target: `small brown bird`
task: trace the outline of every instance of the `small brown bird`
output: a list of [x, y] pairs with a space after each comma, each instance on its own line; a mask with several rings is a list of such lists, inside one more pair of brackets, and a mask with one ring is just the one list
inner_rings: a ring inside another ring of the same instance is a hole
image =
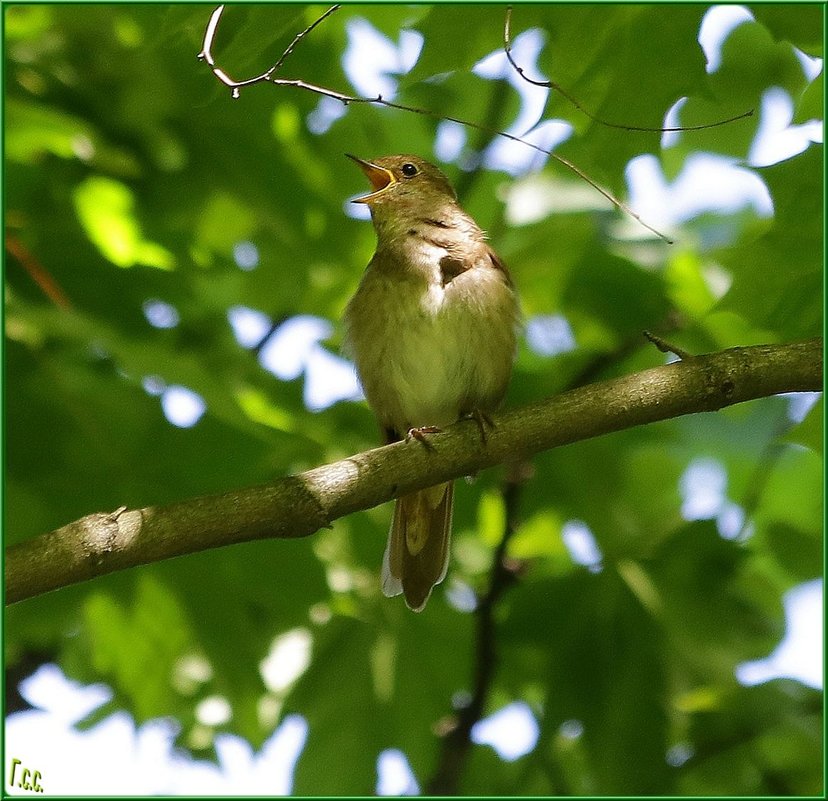
[[[518, 302], [508, 270], [486, 242], [485, 234], [461, 207], [447, 178], [433, 165], [414, 155], [387, 156], [370, 162], [349, 155], [369, 178], [374, 191], [353, 201], [368, 205], [377, 235], [377, 248], [345, 313], [346, 349], [354, 361], [367, 399], [389, 443], [411, 435], [420, 438], [467, 415], [485, 418], [503, 399], [511, 373], [520, 318]], [[397, 501], [383, 563], [382, 588], [387, 597], [404, 593], [407, 605], [416, 612], [423, 609], [434, 586], [445, 578], [449, 558], [453, 488], [451, 481], [401, 497]]]

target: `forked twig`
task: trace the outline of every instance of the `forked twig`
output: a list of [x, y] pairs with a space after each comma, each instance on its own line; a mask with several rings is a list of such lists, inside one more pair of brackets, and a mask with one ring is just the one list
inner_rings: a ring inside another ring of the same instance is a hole
[[375, 97], [369, 97], [350, 95], [298, 79], [273, 78], [275, 72], [284, 62], [298, 41], [324, 19], [341, 7], [336, 5], [328, 9], [323, 15], [297, 36], [275, 64], [266, 71], [252, 78], [241, 80], [234, 80], [216, 64], [211, 51], [220, 17], [224, 9], [222, 4], [214, 10], [205, 31], [203, 46], [198, 58], [206, 62], [220, 81], [231, 89], [232, 97], [238, 99], [241, 88], [259, 83], [265, 83], [296, 88], [335, 99], [346, 105], [353, 103], [373, 104], [452, 122], [524, 145], [554, 159], [576, 174], [601, 194], [615, 207], [634, 219], [645, 228], [668, 244], [674, 241], [647, 223], [626, 204], [596, 182], [569, 160], [549, 150], [512, 134], [470, 121], [418, 107], [411, 106], [386, 100], [379, 94]]
[[[338, 5], [332, 6], [306, 28], [295, 36], [292, 41], [273, 66], [263, 73], [253, 78], [238, 81], [231, 78], [222, 70], [216, 66], [212, 51], [212, 44], [221, 15], [225, 5], [221, 5], [213, 11], [207, 26], [202, 50], [197, 56], [199, 60], [203, 60], [212, 68], [213, 72], [220, 81], [231, 88], [233, 97], [237, 100], [241, 87], [263, 82], [271, 82], [271, 75], [280, 68], [300, 40], [329, 16], [342, 6]], [[316, 87], [301, 81], [286, 81], [275, 79], [272, 82], [281, 85], [294, 85], [314, 91], [328, 92], [320, 87]], [[333, 97], [344, 101], [345, 97], [334, 93], [328, 93]]]
[[531, 78], [526, 74], [524, 69], [516, 62], [512, 54], [511, 29], [511, 22], [512, 6], [507, 6], [504, 27], [504, 50], [508, 61], [520, 77], [528, 83], [539, 87], [553, 89], [569, 101], [576, 108], [591, 120], [606, 127], [634, 132], [655, 132], [659, 133], [696, 131], [713, 128], [753, 116], [754, 108], [724, 120], [715, 122], [691, 126], [663, 127], [654, 127], [623, 124], [610, 122], [598, 117], [585, 108], [576, 98], [559, 84], [552, 80], [539, 80]]

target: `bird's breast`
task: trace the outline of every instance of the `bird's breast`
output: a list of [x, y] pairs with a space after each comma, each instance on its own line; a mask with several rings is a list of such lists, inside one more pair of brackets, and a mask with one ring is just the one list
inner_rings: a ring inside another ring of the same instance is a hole
[[425, 241], [409, 251], [404, 270], [369, 269], [345, 314], [350, 347], [368, 402], [383, 424], [403, 433], [410, 427], [428, 425], [444, 426], [456, 421], [460, 414], [477, 408], [493, 409], [504, 395], [514, 353], [518, 302], [500, 271], [479, 266], [459, 273], [446, 282], [439, 262], [447, 256], [447, 250]]

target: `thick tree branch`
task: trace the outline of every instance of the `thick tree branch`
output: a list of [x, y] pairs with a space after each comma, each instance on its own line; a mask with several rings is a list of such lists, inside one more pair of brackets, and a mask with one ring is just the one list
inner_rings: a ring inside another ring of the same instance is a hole
[[716, 410], [732, 404], [784, 392], [822, 390], [823, 343], [821, 338], [799, 343], [735, 348], [655, 368], [624, 377], [582, 387], [525, 407], [504, 412], [483, 446], [474, 421], [463, 421], [430, 438], [428, 450], [416, 441], [396, 443], [263, 485], [157, 507], [94, 514], [7, 549], [5, 567], [7, 604], [107, 573], [184, 554], [256, 539], [304, 537], [345, 515], [374, 506], [411, 491], [558, 446], [615, 431], [691, 413]]

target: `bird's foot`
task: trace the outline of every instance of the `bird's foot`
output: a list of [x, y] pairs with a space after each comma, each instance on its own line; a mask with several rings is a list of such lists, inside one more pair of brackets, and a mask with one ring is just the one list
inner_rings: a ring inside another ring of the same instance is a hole
[[461, 415], [461, 419], [470, 419], [475, 421], [479, 430], [482, 442], [485, 446], [487, 443], [487, 438], [486, 425], [493, 429], [496, 425], [493, 419], [484, 411], [478, 408], [470, 412]]
[[441, 433], [442, 429], [436, 426], [421, 426], [409, 429], [405, 437], [405, 441], [409, 442], [412, 438], [417, 440], [423, 444], [426, 448], [432, 448], [426, 437], [430, 434]]

